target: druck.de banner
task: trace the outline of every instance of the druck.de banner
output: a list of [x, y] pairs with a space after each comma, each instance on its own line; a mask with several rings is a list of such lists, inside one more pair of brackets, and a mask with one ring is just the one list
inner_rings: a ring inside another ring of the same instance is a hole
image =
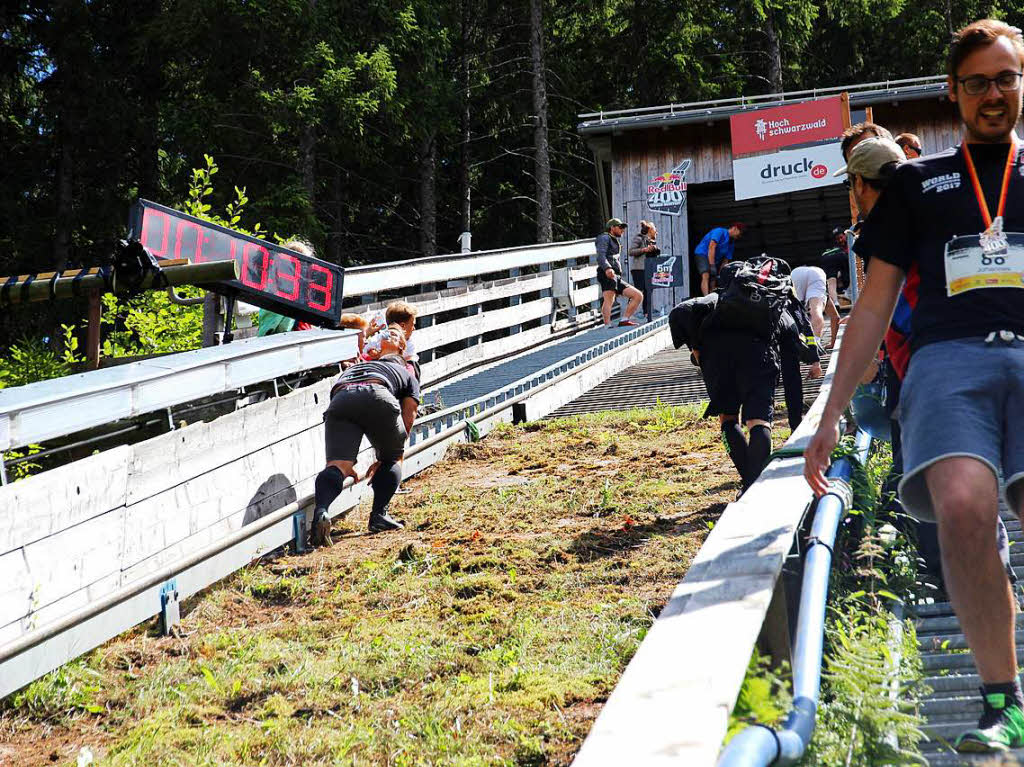
[[838, 97], [810, 101], [731, 115], [730, 122], [733, 157], [749, 154], [838, 138], [843, 133], [842, 100]]
[[786, 150], [770, 154], [751, 156], [733, 160], [735, 199], [740, 200], [791, 192], [839, 183], [841, 179], [833, 178], [833, 173], [844, 165], [839, 142], [796, 149]]
[[741, 200], [842, 183], [831, 174], [843, 164], [840, 148], [840, 138], [843, 131], [843, 103], [840, 96], [738, 114], [731, 117], [732, 146], [735, 199]]

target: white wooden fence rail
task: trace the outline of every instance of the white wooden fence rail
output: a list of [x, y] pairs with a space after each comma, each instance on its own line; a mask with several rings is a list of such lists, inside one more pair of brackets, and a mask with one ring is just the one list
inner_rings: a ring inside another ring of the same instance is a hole
[[[324, 464], [322, 415], [329, 395], [330, 380], [258, 403], [205, 423], [196, 423], [132, 445], [122, 445], [0, 488], [0, 697], [159, 611], [151, 589], [111, 606], [107, 619], [74, 619], [90, 605], [122, 592], [285, 506], [312, 494], [314, 476]], [[531, 296], [552, 288], [552, 271], [411, 296], [426, 316], [477, 306], [481, 311], [420, 329], [414, 338], [420, 350], [431, 349], [580, 307], [596, 298], [593, 267], [570, 267], [567, 295], [535, 298], [513, 306], [482, 310], [483, 303], [516, 296]], [[259, 339], [157, 359], [165, 406], [179, 390], [190, 398], [220, 391], [235, 381], [224, 369], [246, 370], [249, 381], [263, 369], [264, 380], [305, 364], [324, 364], [323, 354], [311, 358], [307, 351], [322, 344], [341, 357], [355, 351], [352, 333], [312, 332]], [[525, 402], [530, 419], [543, 416], [617, 372], [668, 346], [668, 329], [663, 321], [629, 331], [616, 341], [605, 335], [593, 355], [577, 356], [543, 370], [544, 380]], [[593, 245], [587, 242], [519, 249], [448, 260], [429, 260], [419, 277], [430, 285], [455, 276], [497, 272], [527, 265], [561, 263], [590, 255]], [[592, 311], [452, 352], [423, 366], [427, 382], [571, 332], [594, 316]], [[119, 370], [110, 385], [103, 370], [81, 376], [78, 388], [92, 397], [73, 426], [141, 412], [127, 391], [154, 379], [151, 367]], [[289, 525], [277, 524], [205, 562], [182, 569], [178, 588], [184, 597], [291, 537]], [[0, 414], [16, 425], [21, 412], [16, 404], [53, 406], [50, 416], [61, 417], [59, 390], [0, 392]], [[357, 270], [359, 290], [408, 285], [413, 265], [382, 268], [379, 281], [367, 270]], [[461, 433], [409, 459], [406, 472], [418, 471], [439, 458], [449, 442], [465, 439]], [[43, 635], [45, 627], [70, 621], [74, 626], [23, 650], [25, 638]], [[483, 432], [512, 415], [509, 407], [476, 422]], [[364, 488], [347, 489], [332, 511], [353, 507]], [[368, 465], [372, 453], [364, 442], [359, 461]], [[104, 383], [118, 394], [104, 400]], [[203, 387], [203, 374], [217, 380]], [[16, 654], [5, 653], [5, 647], [18, 646]]]

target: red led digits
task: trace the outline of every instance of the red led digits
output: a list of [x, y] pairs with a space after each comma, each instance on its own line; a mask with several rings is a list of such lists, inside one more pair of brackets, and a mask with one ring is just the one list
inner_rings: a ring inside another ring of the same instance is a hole
[[[278, 268], [274, 269], [277, 277], [275, 291], [278, 295], [289, 300], [294, 301], [298, 300], [301, 287], [300, 281], [301, 273], [301, 262], [295, 257], [282, 253], [275, 253], [275, 258], [287, 260], [292, 266], [291, 274], [287, 274], [283, 273], [279, 265], [274, 265]], [[291, 292], [283, 292], [281, 289], [281, 282], [287, 282], [291, 284], [292, 288]]]
[[[241, 280], [243, 284], [251, 288], [262, 291], [265, 289], [269, 264], [269, 251], [265, 248], [254, 243], [245, 242], [243, 246], [243, 252], [241, 270]], [[249, 274], [249, 258], [253, 249], [257, 250], [262, 257], [260, 262], [259, 283], [250, 281]]]
[[[170, 225], [170, 217], [165, 213], [147, 208], [144, 213], [142, 229], [141, 244], [158, 258], [166, 258]], [[159, 248], [152, 242], [153, 232], [153, 227], [162, 224], [160, 235], [161, 243]]]
[[[202, 262], [201, 254], [202, 252], [202, 228], [196, 223], [185, 220], [177, 220], [174, 257], [175, 259], [190, 258], [194, 264]], [[194, 229], [196, 239], [193, 251], [190, 253], [186, 244], [186, 253], [182, 257], [182, 248], [185, 231], [190, 227]]]
[[232, 260], [239, 266], [240, 278], [226, 281], [212, 290], [241, 298], [268, 310], [280, 312], [312, 322], [331, 325], [337, 322], [341, 303], [334, 300], [335, 288], [340, 294], [343, 281], [342, 268], [255, 239], [234, 231], [146, 201], [141, 201], [133, 213], [132, 230], [149, 252], [160, 259], [178, 258], [189, 259], [194, 263], [224, 260]]
[[[332, 303], [333, 281], [333, 275], [331, 271], [317, 264], [311, 264], [311, 270], [309, 287], [308, 306], [318, 311], [329, 311]], [[326, 275], [326, 285], [320, 285], [313, 281], [312, 276], [312, 272], [320, 272]], [[312, 300], [312, 296], [313, 292], [322, 293], [324, 297], [323, 303], [317, 303]]]

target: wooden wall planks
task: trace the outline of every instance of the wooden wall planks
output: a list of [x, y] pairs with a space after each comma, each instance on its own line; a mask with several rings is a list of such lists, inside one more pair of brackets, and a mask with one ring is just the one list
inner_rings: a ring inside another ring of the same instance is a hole
[[[690, 255], [690, 245], [701, 233], [689, 231], [690, 219], [686, 209], [677, 217], [652, 212], [646, 205], [646, 187], [649, 180], [669, 170], [685, 158], [693, 159], [686, 178], [689, 197], [703, 193], [700, 185], [731, 181], [733, 177], [730, 130], [727, 119], [712, 122], [623, 132], [612, 136], [612, 213], [627, 221], [629, 228], [623, 244], [624, 251], [642, 219], [653, 220], [659, 230], [659, 244], [663, 253], [683, 257], [685, 271], [684, 288], [677, 290], [655, 290], [652, 305], [655, 314], [668, 310], [678, 301], [688, 297], [693, 267]], [[949, 102], [936, 99], [874, 105], [874, 120], [890, 129], [894, 135], [907, 130], [921, 136], [926, 153], [941, 151], [960, 142], [961, 126], [955, 109]], [[730, 220], [728, 209], [722, 211], [722, 221]]]

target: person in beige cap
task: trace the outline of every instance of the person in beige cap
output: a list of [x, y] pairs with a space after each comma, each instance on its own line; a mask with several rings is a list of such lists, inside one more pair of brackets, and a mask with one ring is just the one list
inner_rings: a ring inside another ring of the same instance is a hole
[[835, 177], [846, 176], [844, 184], [852, 190], [858, 208], [865, 217], [870, 211], [900, 162], [904, 161], [905, 157], [903, 151], [892, 139], [877, 137], [860, 140], [851, 150], [847, 164], [834, 173]]

